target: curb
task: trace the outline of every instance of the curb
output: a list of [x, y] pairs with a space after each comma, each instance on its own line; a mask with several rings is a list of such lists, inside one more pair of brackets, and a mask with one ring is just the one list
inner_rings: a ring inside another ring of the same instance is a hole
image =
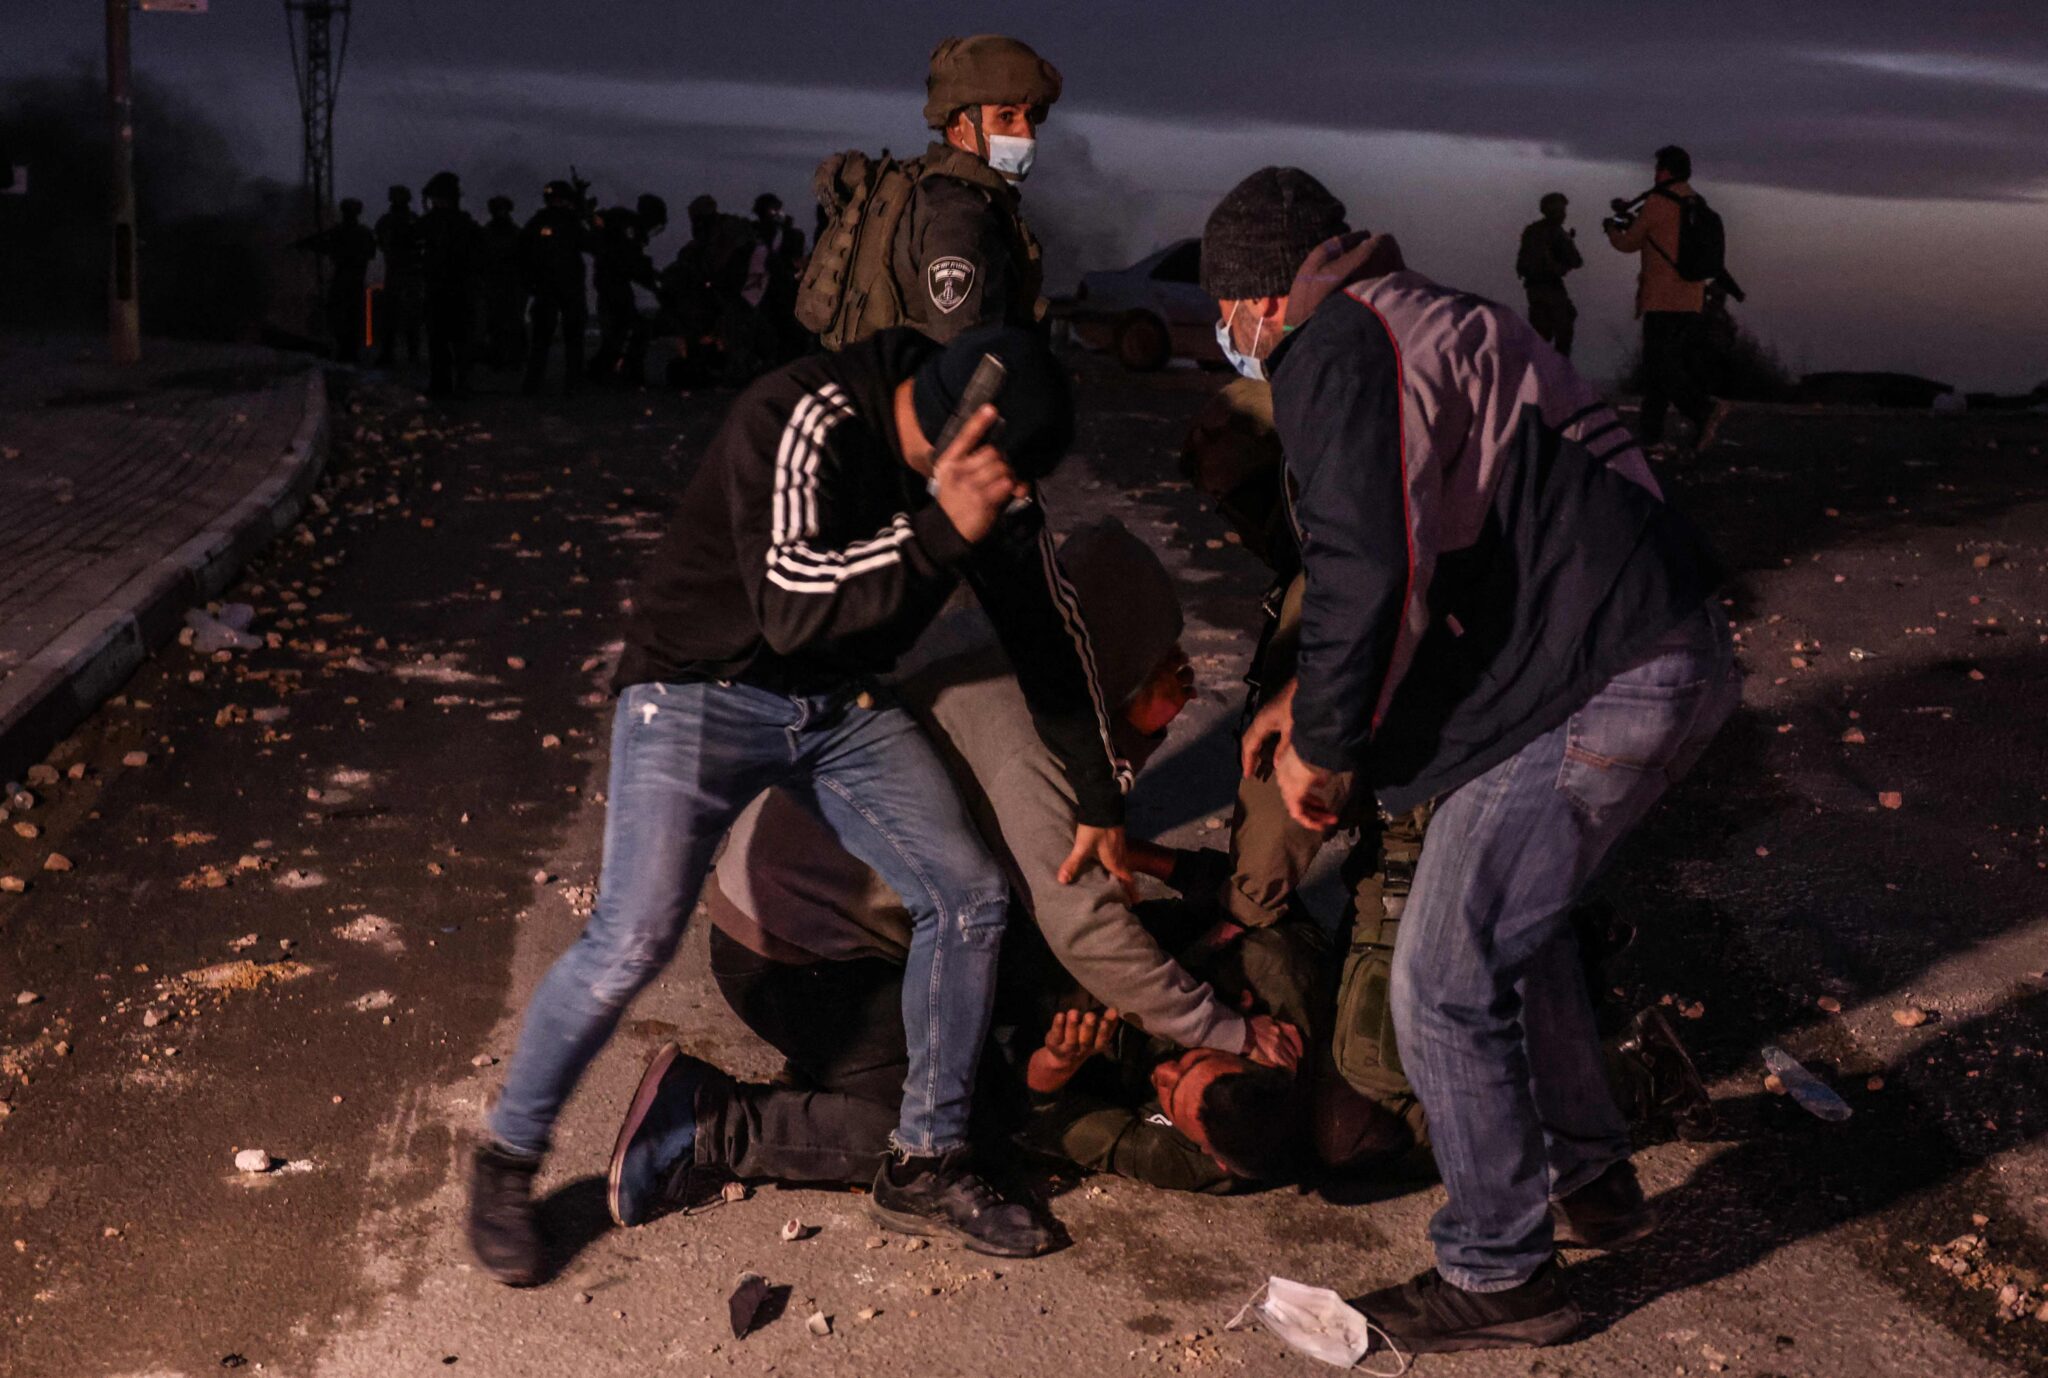
[[223, 590], [248, 560], [296, 523], [327, 462], [330, 434], [324, 371], [316, 367], [307, 373], [305, 410], [293, 440], [265, 478], [196, 536], [123, 584], [105, 603], [77, 619], [9, 678], [9, 687], [0, 691], [0, 779], [16, 779], [115, 692], [154, 651], [175, 637], [187, 608], [207, 601]]

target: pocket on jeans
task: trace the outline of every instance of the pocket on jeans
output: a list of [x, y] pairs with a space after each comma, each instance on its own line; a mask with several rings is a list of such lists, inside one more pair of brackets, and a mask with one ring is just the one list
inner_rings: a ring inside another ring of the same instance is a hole
[[1611, 684], [1570, 719], [1557, 787], [1589, 821], [1600, 822], [1616, 816], [1624, 818], [1647, 807], [1667, 786], [1705, 687], [1703, 681], [1687, 685], [1630, 685]]

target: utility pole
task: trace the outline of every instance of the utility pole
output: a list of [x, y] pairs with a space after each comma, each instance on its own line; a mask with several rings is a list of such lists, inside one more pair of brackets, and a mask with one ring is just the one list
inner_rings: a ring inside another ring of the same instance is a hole
[[[333, 200], [333, 120], [340, 73], [347, 47], [352, 0], [284, 0], [302, 116], [302, 177], [309, 203], [314, 230], [326, 229]], [[339, 16], [341, 26], [338, 45], [335, 40], [333, 22]]]
[[141, 357], [137, 271], [136, 206], [133, 173], [133, 106], [131, 68], [129, 0], [106, 0], [108, 90], [111, 131], [111, 256], [109, 290], [109, 343], [111, 359], [117, 364], [135, 364]]

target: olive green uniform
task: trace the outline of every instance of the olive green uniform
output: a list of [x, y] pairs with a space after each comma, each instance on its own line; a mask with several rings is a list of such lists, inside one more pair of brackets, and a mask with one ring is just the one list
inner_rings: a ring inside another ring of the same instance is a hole
[[891, 266], [907, 318], [906, 322], [942, 344], [977, 324], [1035, 325], [1046, 314], [1040, 246], [1023, 218], [1017, 188], [979, 158], [936, 140], [919, 161], [922, 168], [892, 246]]

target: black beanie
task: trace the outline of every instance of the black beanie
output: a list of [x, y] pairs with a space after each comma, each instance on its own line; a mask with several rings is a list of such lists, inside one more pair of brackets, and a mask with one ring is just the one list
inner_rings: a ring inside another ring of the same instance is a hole
[[987, 325], [968, 330], [925, 360], [914, 376], [912, 399], [918, 427], [935, 444], [985, 354], [994, 354], [1006, 369], [1005, 381], [995, 403], [1003, 421], [993, 441], [1021, 480], [1035, 481], [1054, 471], [1073, 441], [1074, 408], [1068, 375], [1039, 333], [1013, 326]]
[[1348, 231], [1345, 208], [1314, 176], [1294, 167], [1265, 167], [1245, 178], [1222, 199], [1206, 222], [1201, 247], [1201, 286], [1217, 301], [1281, 296], [1288, 292], [1303, 261], [1320, 242]]

